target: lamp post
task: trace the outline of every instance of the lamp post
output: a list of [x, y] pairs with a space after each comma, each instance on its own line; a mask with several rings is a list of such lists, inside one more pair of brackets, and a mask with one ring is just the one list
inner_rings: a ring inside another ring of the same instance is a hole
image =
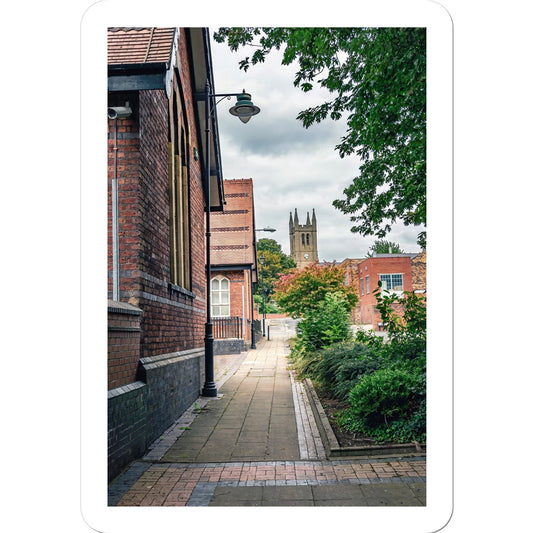
[[265, 320], [266, 316], [265, 303], [265, 293], [263, 276], [264, 266], [265, 259], [263, 254], [262, 253], [259, 259], [259, 263], [261, 264], [261, 291], [262, 295], [263, 313], [263, 326], [262, 330], [263, 338], [265, 335]]
[[[211, 132], [210, 126], [212, 111], [220, 101], [225, 98], [237, 97], [237, 103], [229, 110], [231, 114], [238, 117], [243, 123], [247, 123], [251, 117], [259, 113], [260, 109], [252, 103], [250, 94], [245, 92], [239, 93], [212, 94], [210, 83], [207, 79], [205, 93], [205, 116], [206, 124], [205, 149], [206, 209], [206, 304], [205, 343], [205, 382], [202, 391], [202, 396], [217, 397], [217, 391], [214, 379], [214, 344], [211, 303], [211, 263], [210, 244], [211, 240], [210, 223], [210, 145]], [[215, 101], [217, 97], [222, 97], [219, 101]]]
[[[252, 325], [251, 336], [252, 342], [251, 347], [252, 349], [256, 349], [255, 338], [255, 331], [253, 315], [252, 317]], [[277, 230], [274, 228], [272, 228], [268, 226], [263, 227], [265, 228], [257, 228], [253, 230], [256, 232], [261, 231], [270, 232], [274, 232]], [[253, 309], [253, 294], [252, 296], [252, 309]], [[254, 314], [252, 310], [252, 315]], [[254, 238], [254, 242], [255, 244], [255, 240]]]

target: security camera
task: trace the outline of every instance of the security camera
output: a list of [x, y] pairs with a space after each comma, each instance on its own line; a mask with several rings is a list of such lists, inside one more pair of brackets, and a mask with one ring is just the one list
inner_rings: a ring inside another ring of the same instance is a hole
[[126, 106], [120, 107], [109, 107], [107, 112], [110, 119], [127, 118], [132, 114], [132, 110], [127, 104]]

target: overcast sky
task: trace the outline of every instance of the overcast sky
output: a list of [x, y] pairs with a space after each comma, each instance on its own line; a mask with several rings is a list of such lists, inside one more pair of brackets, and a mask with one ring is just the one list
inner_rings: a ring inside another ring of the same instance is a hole
[[[376, 238], [361, 236], [350, 231], [351, 223], [348, 215], [343, 214], [331, 205], [334, 199], [343, 198], [343, 191], [358, 174], [359, 161], [356, 155], [341, 159], [335, 149], [346, 129], [345, 122], [328, 120], [305, 129], [296, 117], [300, 111], [332, 97], [326, 90], [315, 89], [305, 94], [293, 85], [296, 66], [281, 66], [281, 52], [272, 52], [263, 64], [253, 66], [246, 72], [239, 70], [239, 60], [246, 56], [243, 50], [232, 53], [226, 43], [219, 44], [211, 40], [216, 92], [221, 93], [239, 92], [244, 89], [252, 94], [252, 102], [262, 110], [246, 124], [229, 114], [229, 108], [234, 105], [235, 99], [219, 102], [217, 109], [224, 178], [253, 178], [257, 229], [269, 226], [277, 229], [275, 233], [258, 232], [258, 238], [273, 238], [281, 244], [285, 253], [290, 254], [288, 228], [289, 214], [297, 208], [300, 222], [305, 224], [306, 214], [314, 208], [317, 218], [319, 259], [329, 261], [364, 257]], [[386, 239], [400, 244], [405, 253], [421, 251], [415, 240], [420, 229], [396, 225]], [[211, 37], [218, 28], [210, 28]]]

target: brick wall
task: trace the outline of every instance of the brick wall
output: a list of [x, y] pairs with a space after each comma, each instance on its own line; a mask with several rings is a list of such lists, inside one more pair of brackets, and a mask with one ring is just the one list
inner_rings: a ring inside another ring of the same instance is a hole
[[[146, 356], [195, 348], [203, 344], [205, 313], [205, 261], [203, 193], [200, 178], [201, 174], [197, 162], [192, 161], [190, 185], [191, 253], [191, 292], [170, 284], [170, 243], [168, 181], [168, 107], [165, 91], [139, 91], [138, 108], [130, 119], [118, 121], [118, 162], [120, 269], [120, 299], [143, 309], [142, 355]], [[113, 159], [114, 125], [110, 120], [109, 129], [109, 197], [108, 292], [112, 293], [111, 194], [111, 179], [114, 173]], [[115, 103], [124, 103], [124, 98], [128, 98], [131, 104], [135, 97], [131, 95], [113, 95]]]
[[[140, 312], [127, 323], [116, 313], [110, 313], [108, 420], [109, 476], [113, 477], [130, 461], [140, 456], [149, 444], [171, 425], [198, 397], [204, 380], [205, 290], [205, 214], [200, 162], [194, 161], [193, 149], [199, 146], [194, 117], [189, 67], [186, 53], [185, 32], [181, 31], [179, 46], [180, 54], [178, 85], [183, 87], [189, 137], [189, 171], [190, 251], [191, 284], [189, 291], [170, 282], [170, 253], [168, 147], [169, 132], [168, 99], [165, 90], [145, 90], [132, 93], [110, 93], [108, 106], [119, 106], [128, 102], [134, 111], [130, 118], [117, 120], [117, 171], [119, 200], [120, 300], [114, 307], [136, 307]], [[112, 297], [111, 181], [114, 176], [114, 121], [108, 121], [108, 297]], [[136, 348], [134, 330], [140, 325]]]
[[128, 304], [118, 302], [108, 301], [108, 390], [136, 381], [137, 372], [140, 356], [140, 342], [141, 330], [140, 326], [142, 311]]
[[[120, 265], [120, 300], [141, 308], [143, 312], [142, 326], [141, 355], [146, 357], [160, 354], [185, 350], [203, 346], [205, 315], [205, 243], [204, 239], [205, 215], [200, 163], [194, 160], [192, 149], [199, 146], [194, 116], [189, 66], [186, 51], [185, 32], [181, 30], [179, 45], [180, 55], [179, 74], [185, 102], [185, 109], [190, 115], [187, 121], [190, 138], [189, 154], [190, 196], [190, 238], [191, 290], [185, 290], [170, 284], [170, 244], [168, 174], [168, 99], [165, 90], [152, 90], [135, 93], [111, 93], [108, 105], [123, 105], [127, 100], [134, 111], [131, 118], [117, 120], [119, 215]], [[112, 295], [111, 192], [111, 182], [114, 172], [114, 122], [110, 120], [108, 130], [109, 231], [108, 256], [108, 294]]]
[[358, 269], [357, 265], [363, 261], [363, 259], [351, 259], [347, 258], [339, 265], [344, 268], [346, 272], [345, 282], [346, 284], [355, 286], [358, 292], [358, 296], [359, 300], [355, 307], [351, 311], [351, 320], [352, 324], [358, 324], [362, 323], [361, 312], [361, 308], [360, 301], [361, 295]]
[[108, 120], [108, 299], [112, 296], [112, 192], [112, 180], [115, 175], [115, 127], [116, 131], [117, 162], [116, 171], [118, 190], [118, 208], [119, 226], [120, 284], [121, 290], [127, 293], [136, 293], [140, 289], [139, 266], [138, 258], [140, 249], [140, 166], [138, 104], [138, 93], [110, 93], [108, 101], [108, 106], [123, 106], [127, 101], [134, 112], [126, 119]]
[[[380, 274], [394, 273], [397, 274], [403, 274], [403, 291], [412, 291], [411, 259], [408, 255], [402, 256], [378, 257], [368, 258], [357, 265], [358, 270], [359, 280], [358, 288], [361, 295], [360, 302], [361, 322], [364, 324], [372, 324], [374, 329], [378, 329], [378, 325], [381, 320], [380, 314], [376, 308], [376, 299], [372, 292], [379, 286]], [[361, 278], [365, 279], [364, 288], [364, 294], [361, 294]], [[369, 276], [370, 292], [367, 291], [366, 276]], [[400, 306], [397, 310], [401, 311]]]

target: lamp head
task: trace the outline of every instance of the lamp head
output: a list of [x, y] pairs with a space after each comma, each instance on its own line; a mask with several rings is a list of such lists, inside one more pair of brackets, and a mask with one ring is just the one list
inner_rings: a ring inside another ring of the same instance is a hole
[[260, 112], [260, 108], [254, 105], [251, 99], [251, 95], [243, 90], [243, 93], [237, 96], [237, 103], [228, 111], [233, 115], [238, 117], [243, 123], [247, 123], [251, 117], [259, 113]]

